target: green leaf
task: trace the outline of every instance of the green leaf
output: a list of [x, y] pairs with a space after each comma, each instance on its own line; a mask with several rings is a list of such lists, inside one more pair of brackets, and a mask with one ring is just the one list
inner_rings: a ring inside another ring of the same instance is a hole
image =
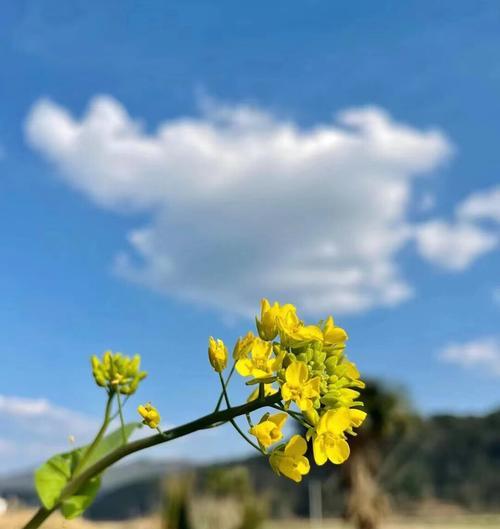
[[52, 509], [58, 501], [61, 492], [71, 478], [72, 472], [75, 462], [78, 457], [77, 450], [69, 453], [55, 455], [37, 469], [35, 473], [35, 485], [38, 495], [43, 506], [48, 509]]
[[[81, 469], [81, 471], [91, 466], [106, 455], [122, 445], [123, 441], [121, 427], [115, 430], [110, 434], [104, 437], [94, 449], [92, 453]], [[123, 427], [126, 441], [134, 431], [142, 426], [142, 423], [136, 422], [128, 423]], [[86, 446], [83, 450], [85, 451]]]
[[[85, 446], [66, 453], [55, 455], [37, 469], [35, 473], [35, 487], [42, 505], [48, 509], [52, 509], [59, 501], [61, 493], [72, 478], [79, 462], [89, 446]], [[100, 476], [98, 476], [83, 485], [77, 493], [62, 502], [61, 511], [66, 518], [73, 518], [81, 515], [92, 502], [100, 487]], [[123, 442], [121, 428], [106, 436], [100, 441], [78, 473], [89, 467], [109, 453], [119, 447]], [[142, 427], [141, 423], [135, 422], [127, 424], [124, 428], [125, 438], [128, 439], [135, 429]]]
[[81, 487], [77, 493], [62, 502], [60, 509], [63, 516], [67, 519], [72, 519], [82, 515], [87, 508], [91, 505], [101, 485], [101, 477], [97, 476], [88, 481]]

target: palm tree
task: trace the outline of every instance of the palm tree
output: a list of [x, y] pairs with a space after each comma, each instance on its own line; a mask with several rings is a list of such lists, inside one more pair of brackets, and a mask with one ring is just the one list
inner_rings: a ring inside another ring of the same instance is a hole
[[[402, 441], [413, 422], [414, 416], [411, 412], [409, 404], [400, 391], [389, 388], [377, 382], [369, 381], [362, 393], [362, 398], [367, 417], [357, 436], [351, 440], [351, 455], [343, 467], [343, 484], [347, 491], [346, 516], [358, 529], [377, 529], [383, 516], [387, 514], [389, 507], [388, 498], [381, 485], [382, 476], [397, 462], [399, 449], [402, 445]], [[389, 445], [391, 449], [389, 457], [383, 458], [381, 453], [386, 453]]]

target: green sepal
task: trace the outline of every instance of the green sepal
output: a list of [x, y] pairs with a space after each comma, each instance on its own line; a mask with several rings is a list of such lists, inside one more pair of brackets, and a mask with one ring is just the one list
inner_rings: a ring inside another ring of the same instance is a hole
[[255, 378], [250, 380], [245, 383], [247, 385], [265, 384], [269, 384], [274, 382], [278, 379], [277, 378], [276, 376], [269, 376], [271, 377], [259, 378]]

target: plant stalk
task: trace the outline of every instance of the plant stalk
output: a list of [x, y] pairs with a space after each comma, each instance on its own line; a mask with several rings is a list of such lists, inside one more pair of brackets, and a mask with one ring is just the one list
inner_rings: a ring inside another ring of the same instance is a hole
[[114, 394], [109, 394], [105, 409], [105, 412], [103, 422], [96, 436], [83, 455], [74, 471], [75, 475], [82, 469], [96, 447], [100, 442], [104, 436], [106, 432], [108, 426], [110, 422], [110, 418], [113, 396], [114, 398]]
[[280, 392], [261, 399], [257, 399], [242, 405], [220, 411], [214, 412], [195, 420], [180, 426], [122, 445], [74, 477], [62, 491], [58, 504], [51, 510], [41, 507], [22, 529], [37, 529], [59, 506], [61, 502], [75, 494], [89, 480], [99, 475], [116, 462], [132, 454], [159, 444], [179, 438], [197, 431], [220, 425], [231, 421], [235, 418], [252, 412], [263, 407], [274, 405], [282, 399]]

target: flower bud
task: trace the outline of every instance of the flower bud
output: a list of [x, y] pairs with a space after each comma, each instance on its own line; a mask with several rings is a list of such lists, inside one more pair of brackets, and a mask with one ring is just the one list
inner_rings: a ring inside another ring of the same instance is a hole
[[137, 410], [143, 419], [143, 424], [144, 424], [153, 429], [156, 429], [160, 423], [161, 418], [159, 413], [155, 407], [150, 404], [152, 403], [146, 403], [148, 404], [138, 406]]
[[209, 343], [208, 352], [209, 360], [214, 370], [220, 373], [224, 370], [227, 364], [227, 360], [228, 354], [227, 349], [223, 341], [219, 339], [215, 340], [213, 337], [209, 337]]
[[256, 318], [256, 324], [259, 335], [263, 340], [270, 341], [276, 337], [278, 333], [278, 326], [277, 321], [280, 314], [280, 309], [279, 305], [276, 301], [272, 307], [267, 299], [262, 299], [261, 304], [261, 318], [260, 320]]

